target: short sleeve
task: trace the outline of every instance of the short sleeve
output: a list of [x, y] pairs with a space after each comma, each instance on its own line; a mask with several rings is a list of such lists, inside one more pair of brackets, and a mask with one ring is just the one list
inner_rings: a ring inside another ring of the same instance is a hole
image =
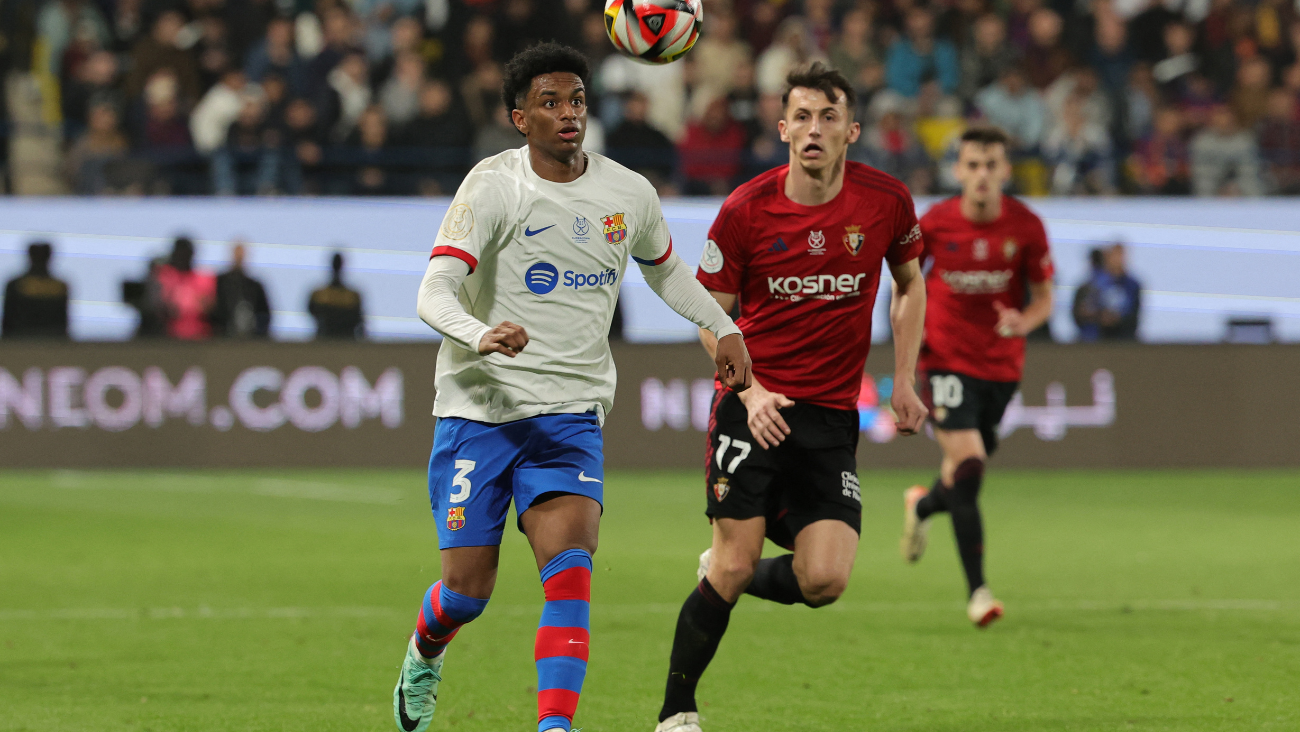
[[[642, 224], [630, 251], [633, 259], [640, 265], [655, 266], [667, 261], [672, 252], [671, 236], [657, 195], [652, 189], [648, 192], [643, 208], [644, 212], [642, 220], [646, 223]], [[602, 222], [606, 227], [623, 224], [623, 222]]]
[[440, 226], [430, 257], [441, 256], [451, 256], [463, 260], [469, 267], [472, 274], [486, 250], [498, 239], [508, 217], [509, 206], [505, 198], [504, 188], [492, 173], [472, 172], [460, 186]]
[[899, 203], [899, 209], [896, 214], [895, 221], [894, 238], [884, 257], [890, 265], [896, 266], [917, 258], [922, 254], [924, 246], [922, 234], [910, 193], [905, 193]]
[[744, 222], [745, 218], [737, 209], [725, 203], [711, 226], [697, 272], [697, 278], [708, 290], [736, 295], [741, 292], [744, 266], [742, 245], [745, 240]]
[[1054, 276], [1054, 267], [1047, 236], [1041, 220], [1034, 218], [1031, 224], [1029, 237], [1024, 245], [1025, 269], [1028, 279], [1035, 283], [1050, 282]]

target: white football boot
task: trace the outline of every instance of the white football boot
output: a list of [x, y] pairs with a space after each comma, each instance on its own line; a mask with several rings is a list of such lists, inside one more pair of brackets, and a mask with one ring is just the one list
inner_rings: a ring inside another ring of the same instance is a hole
[[699, 555], [699, 563], [697, 571], [697, 580], [702, 582], [707, 575], [710, 567], [711, 559], [711, 547]]
[[1003, 616], [1004, 612], [1004, 605], [995, 599], [986, 585], [982, 585], [973, 593], [968, 603], [968, 618], [980, 628], [986, 627]]
[[655, 732], [703, 732], [699, 724], [700, 718], [698, 712], [684, 712], [676, 714], [661, 722], [655, 727]]
[[921, 558], [925, 551], [928, 541], [928, 531], [932, 520], [928, 517], [923, 520], [918, 517], [916, 511], [916, 506], [920, 499], [928, 494], [928, 490], [922, 486], [916, 485], [907, 489], [904, 494], [905, 504], [904, 528], [900, 543], [900, 548], [903, 558], [910, 563], [915, 563]]

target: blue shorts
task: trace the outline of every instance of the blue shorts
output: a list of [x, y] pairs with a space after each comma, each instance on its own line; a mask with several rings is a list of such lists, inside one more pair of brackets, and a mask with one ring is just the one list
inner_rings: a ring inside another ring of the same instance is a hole
[[603, 504], [603, 442], [599, 422], [594, 413], [543, 415], [497, 425], [457, 418], [438, 419], [429, 466], [428, 486], [432, 510], [438, 524], [439, 548], [500, 545], [512, 497], [520, 516], [544, 493], [580, 494]]

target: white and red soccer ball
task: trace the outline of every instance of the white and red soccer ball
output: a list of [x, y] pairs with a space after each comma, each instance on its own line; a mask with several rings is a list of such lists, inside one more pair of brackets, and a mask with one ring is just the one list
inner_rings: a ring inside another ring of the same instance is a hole
[[634, 60], [649, 64], [666, 64], [678, 60], [692, 48], [698, 39], [703, 20], [702, 0], [606, 0], [604, 19], [608, 36], [616, 49]]

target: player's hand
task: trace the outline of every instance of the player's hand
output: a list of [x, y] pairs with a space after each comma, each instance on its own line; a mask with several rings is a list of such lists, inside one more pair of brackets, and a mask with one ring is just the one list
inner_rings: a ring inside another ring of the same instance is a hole
[[1008, 307], [995, 300], [992, 305], [999, 315], [995, 329], [998, 334], [1004, 338], [1023, 337], [1027, 335], [1026, 323], [1023, 314], [1020, 310]]
[[796, 403], [781, 394], [769, 391], [759, 384], [755, 384], [750, 390], [739, 395], [748, 412], [747, 425], [762, 449], [769, 449], [781, 443], [792, 432], [778, 410], [783, 408], [792, 406]]
[[493, 353], [500, 353], [512, 358], [522, 351], [529, 342], [529, 338], [524, 327], [507, 321], [503, 322], [486, 333], [479, 342], [478, 351], [481, 355], [487, 355]]
[[752, 364], [742, 336], [738, 334], [732, 334], [718, 340], [715, 352], [715, 362], [718, 374], [724, 385], [737, 392], [742, 392], [751, 387], [752, 381]]
[[916, 393], [911, 384], [902, 385], [902, 380], [896, 379], [896, 383], [890, 402], [895, 415], [895, 426], [898, 432], [903, 435], [913, 435], [920, 432], [928, 411]]

